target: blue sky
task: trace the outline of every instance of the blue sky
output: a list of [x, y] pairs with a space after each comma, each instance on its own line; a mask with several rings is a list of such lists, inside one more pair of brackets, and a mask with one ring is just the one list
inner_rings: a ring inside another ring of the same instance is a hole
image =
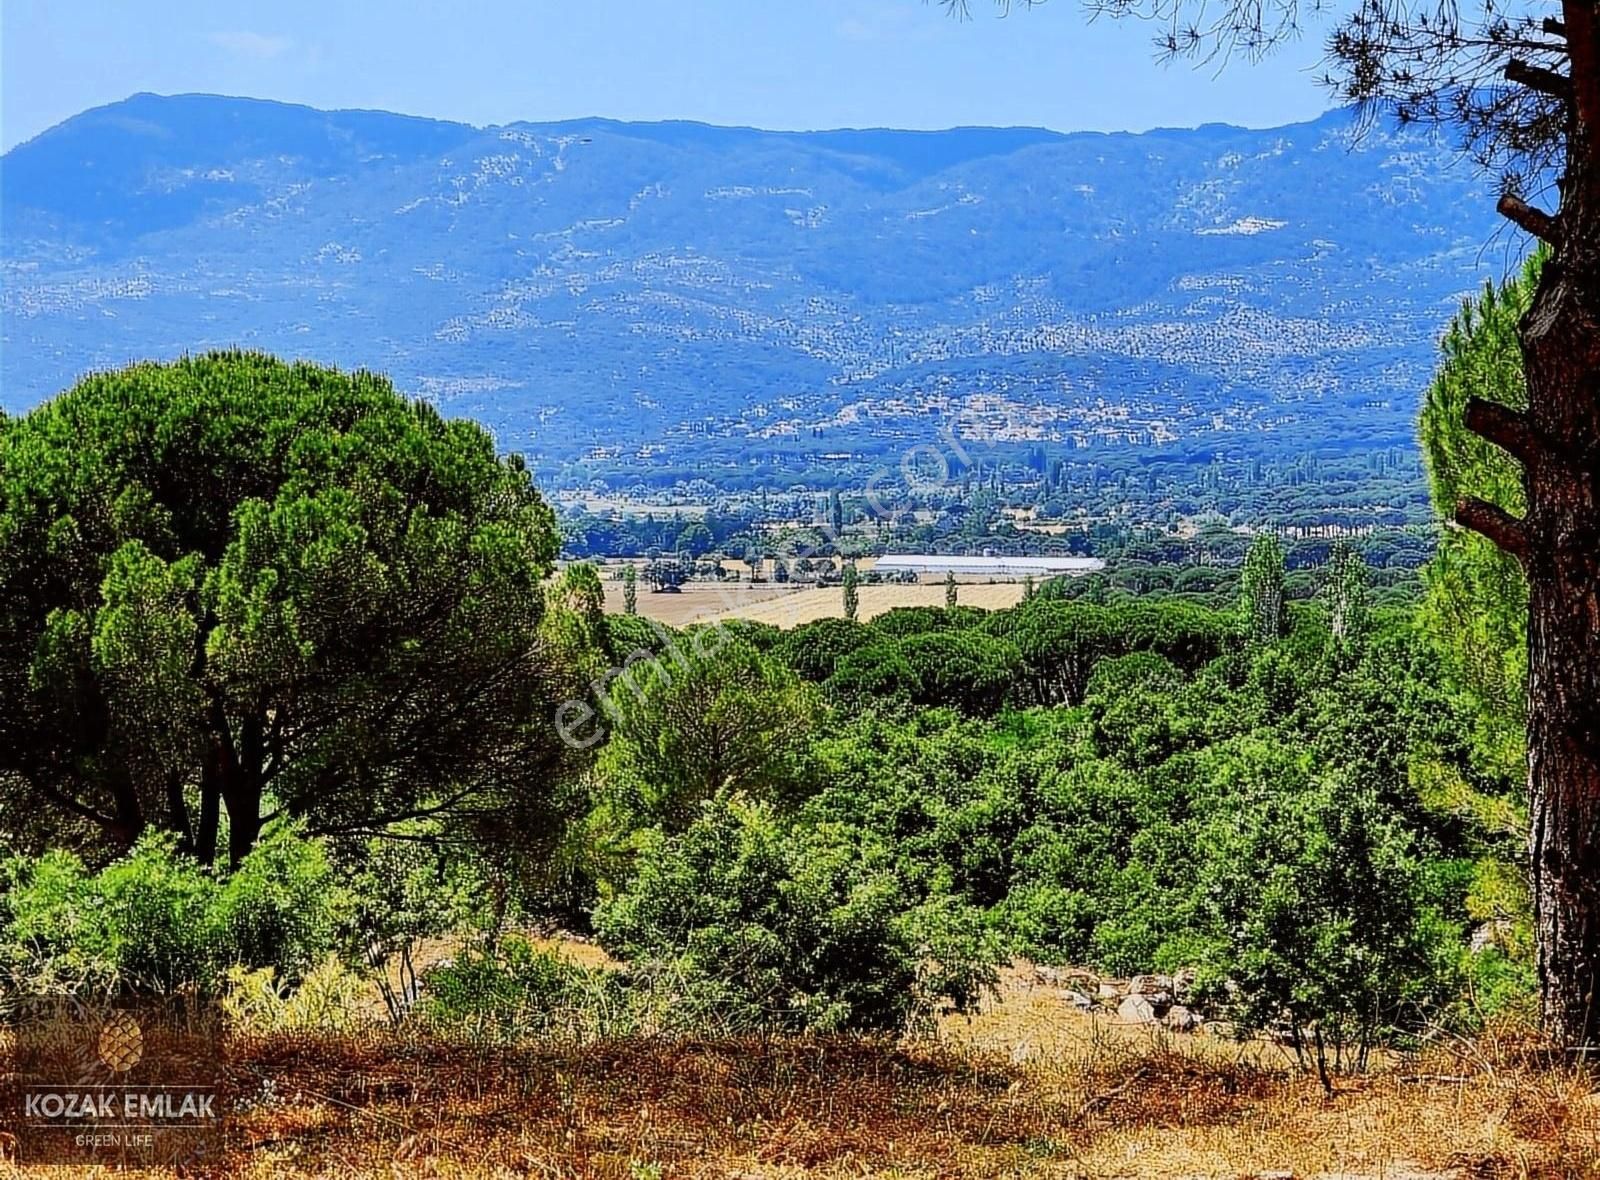
[[482, 124], [599, 115], [628, 119], [678, 118], [786, 129], [858, 126], [1040, 125], [1058, 129], [1131, 130], [1221, 121], [1260, 127], [1312, 118], [1328, 104], [1314, 77], [1322, 46], [1315, 30], [1265, 63], [1217, 69], [1155, 63], [1149, 24], [1090, 21], [1074, 0], [1059, 0], [1000, 19], [985, 0], [973, 0], [974, 19], [961, 23], [919, 0], [402, 0], [387, 4], [324, 0], [227, 3], [216, 0], [6, 0], [0, 10], [0, 144], [8, 148], [79, 111], [141, 91], [226, 93], [337, 107], [379, 108]]

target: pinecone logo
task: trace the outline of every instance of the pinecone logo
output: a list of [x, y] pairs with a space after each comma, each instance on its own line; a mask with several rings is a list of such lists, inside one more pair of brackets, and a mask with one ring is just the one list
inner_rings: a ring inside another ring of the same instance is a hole
[[133, 1069], [141, 1060], [144, 1048], [142, 1031], [138, 1023], [131, 1014], [125, 1011], [118, 1011], [111, 1014], [102, 1025], [97, 1044], [97, 1052], [104, 1065], [114, 1073], [124, 1073]]

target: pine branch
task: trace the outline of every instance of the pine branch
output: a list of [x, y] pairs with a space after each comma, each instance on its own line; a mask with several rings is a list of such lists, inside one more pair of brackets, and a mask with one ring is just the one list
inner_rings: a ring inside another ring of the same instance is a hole
[[30, 778], [29, 783], [59, 805], [81, 817], [107, 829], [115, 826], [116, 820], [114, 816], [103, 813], [83, 803], [68, 792], [58, 789], [50, 783], [36, 779]]
[[1508, 81], [1564, 101], [1571, 101], [1573, 97], [1573, 84], [1570, 78], [1554, 70], [1534, 65], [1519, 59], [1513, 59], [1505, 66], [1504, 75]]
[[1520, 461], [1526, 463], [1532, 454], [1535, 444], [1527, 415], [1500, 403], [1471, 396], [1465, 408], [1464, 423], [1467, 429], [1504, 450]]
[[1555, 218], [1528, 204], [1513, 194], [1505, 193], [1499, 200], [1497, 207], [1498, 212], [1532, 235], [1552, 245], [1558, 244], [1559, 228]]
[[1455, 516], [1456, 523], [1487, 538], [1503, 551], [1525, 563], [1529, 552], [1529, 544], [1524, 522], [1496, 505], [1474, 497], [1466, 497], [1457, 502]]

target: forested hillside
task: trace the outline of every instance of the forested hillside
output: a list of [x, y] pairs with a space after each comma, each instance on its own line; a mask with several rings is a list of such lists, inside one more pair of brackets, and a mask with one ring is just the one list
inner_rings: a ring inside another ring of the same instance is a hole
[[[583, 562], [557, 569], [558, 524], [520, 456], [499, 454], [485, 429], [399, 395], [384, 377], [225, 351], [96, 375], [0, 427], [0, 819], [10, 854], [0, 867], [0, 1018], [21, 995], [215, 1002], [262, 1077], [293, 1076], [307, 1044], [391, 1063], [423, 1044], [431, 1061], [510, 1062], [518, 1052], [633, 1052], [646, 1045], [690, 1055], [759, 1043], [756, 1061], [797, 1043], [939, 1077], [999, 1077], [1012, 1095], [1043, 1085], [1019, 1058], [921, 1066], [899, 1057], [957, 1013], [992, 1020], [1027, 978], [1045, 983], [1060, 1019], [1181, 1038], [1189, 1094], [1217, 1049], [1237, 1056], [1218, 1084], [1265, 1095], [1285, 1062], [1314, 1080], [1328, 1104], [1375, 1060], [1526, 1033], [1536, 995], [1525, 856], [1520, 575], [1481, 543], [1449, 529], [1416, 594], [1394, 593], [1350, 538], [1289, 551], [1274, 533], [1214, 535], [1232, 548], [1217, 577], [1137, 584], [1137, 565], [1027, 586], [1017, 607], [979, 611], [947, 580], [944, 606], [895, 609], [858, 623], [854, 566], [839, 585], [845, 615], [788, 629], [734, 620], [671, 629], [633, 613], [606, 614], [600, 574]], [[1506, 328], [1533, 283], [1537, 271], [1485, 293], [1453, 320], [1422, 422], [1436, 494], [1503, 491], [1504, 460], [1463, 434], [1459, 401], [1467, 388], [1516, 403], [1520, 377]], [[939, 1123], [951, 1150], [1009, 1153], [1032, 1124], [1014, 1111], [980, 1131]], [[284, 1114], [269, 1086], [236, 1109], [250, 1126]], [[454, 1063], [422, 1084], [464, 1087]], [[1536, 1135], [1566, 1143], [1565, 1114]], [[1278, 1066], [1240, 1064], [1270, 1049]]]
[[[782, 629], [737, 620], [676, 630], [603, 610], [600, 578], [582, 563], [553, 576], [555, 524], [519, 458], [495, 456], [484, 431], [397, 396], [386, 380], [232, 352], [94, 377], [0, 431], [0, 678], [10, 705], [0, 723], [0, 781], [11, 861], [3, 944], [14, 978], [70, 986], [223, 987], [227, 966], [276, 968], [292, 983], [330, 953], [408, 954], [418, 938], [477, 932], [485, 940], [471, 971], [499, 972], [507, 922], [590, 931], [634, 972], [611, 983], [646, 1007], [663, 969], [689, 991], [670, 1019], [712, 1019], [740, 1029], [896, 1029], [980, 1001], [1012, 956], [1126, 974], [1181, 972], [1192, 1009], [1237, 1030], [1284, 1033], [1324, 1068], [1442, 1021], [1467, 1029], [1527, 997], [1527, 912], [1517, 888], [1519, 791], [1506, 702], [1460, 661], [1485, 653], [1448, 611], [1480, 556], [1447, 550], [1431, 571], [1428, 610], [1375, 606], [1373, 578], [1353, 545], [1334, 543], [1293, 602], [1283, 548], [1271, 534], [1254, 539], [1226, 591], [1137, 596], [1064, 579], [1031, 588], [1019, 607], [988, 612], [948, 603]], [[431, 989], [390, 998], [395, 1020], [425, 999], [436, 1020], [519, 1019], [551, 999], [514, 974], [486, 993], [447, 972]], [[1498, 340], [1464, 317], [1453, 348], [1492, 356]], [[1438, 478], [1475, 479], [1472, 464], [1437, 462]], [[126, 874], [141, 882], [137, 909], [123, 911]], [[280, 871], [294, 888], [255, 896]]]
[[699, 478], [733, 489], [827, 481], [843, 460], [891, 462], [943, 423], [964, 439], [1049, 445], [1093, 459], [1135, 453], [1186, 463], [1272, 461], [1413, 445], [1412, 424], [1440, 322], [1476, 275], [1493, 231], [1491, 204], [1445, 142], [1381, 126], [1358, 139], [1347, 114], [1265, 131], [1216, 126], [1133, 135], [1066, 134], [1024, 129], [778, 133], [690, 124], [526, 123], [485, 129], [376, 112], [331, 112], [241, 99], [142, 95], [78, 116], [7, 153], [4, 164], [3, 400], [12, 413], [37, 403], [91, 368], [235, 344], [388, 372], [402, 390], [482, 422], [555, 485], [659, 486]]

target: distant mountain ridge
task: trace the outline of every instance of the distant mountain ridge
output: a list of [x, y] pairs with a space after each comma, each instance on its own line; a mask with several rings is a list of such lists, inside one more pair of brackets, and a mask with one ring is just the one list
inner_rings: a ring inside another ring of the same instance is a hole
[[599, 455], [642, 462], [690, 443], [731, 459], [779, 440], [837, 450], [886, 448], [944, 421], [965, 432], [1076, 445], [1234, 445], [1253, 433], [1301, 430], [1352, 444], [1406, 438], [1439, 331], [1461, 294], [1493, 273], [1483, 251], [1496, 229], [1488, 185], [1422, 132], [1379, 128], [1357, 138], [1346, 113], [1269, 131], [1217, 126], [1136, 134], [1062, 133], [1034, 128], [791, 132], [595, 119], [486, 128], [372, 111], [324, 111], [261, 100], [144, 94], [81, 114], [6, 153], [0, 163], [0, 400], [13, 412], [43, 400], [91, 368], [233, 344], [389, 372], [402, 388], [486, 421], [550, 472]]

